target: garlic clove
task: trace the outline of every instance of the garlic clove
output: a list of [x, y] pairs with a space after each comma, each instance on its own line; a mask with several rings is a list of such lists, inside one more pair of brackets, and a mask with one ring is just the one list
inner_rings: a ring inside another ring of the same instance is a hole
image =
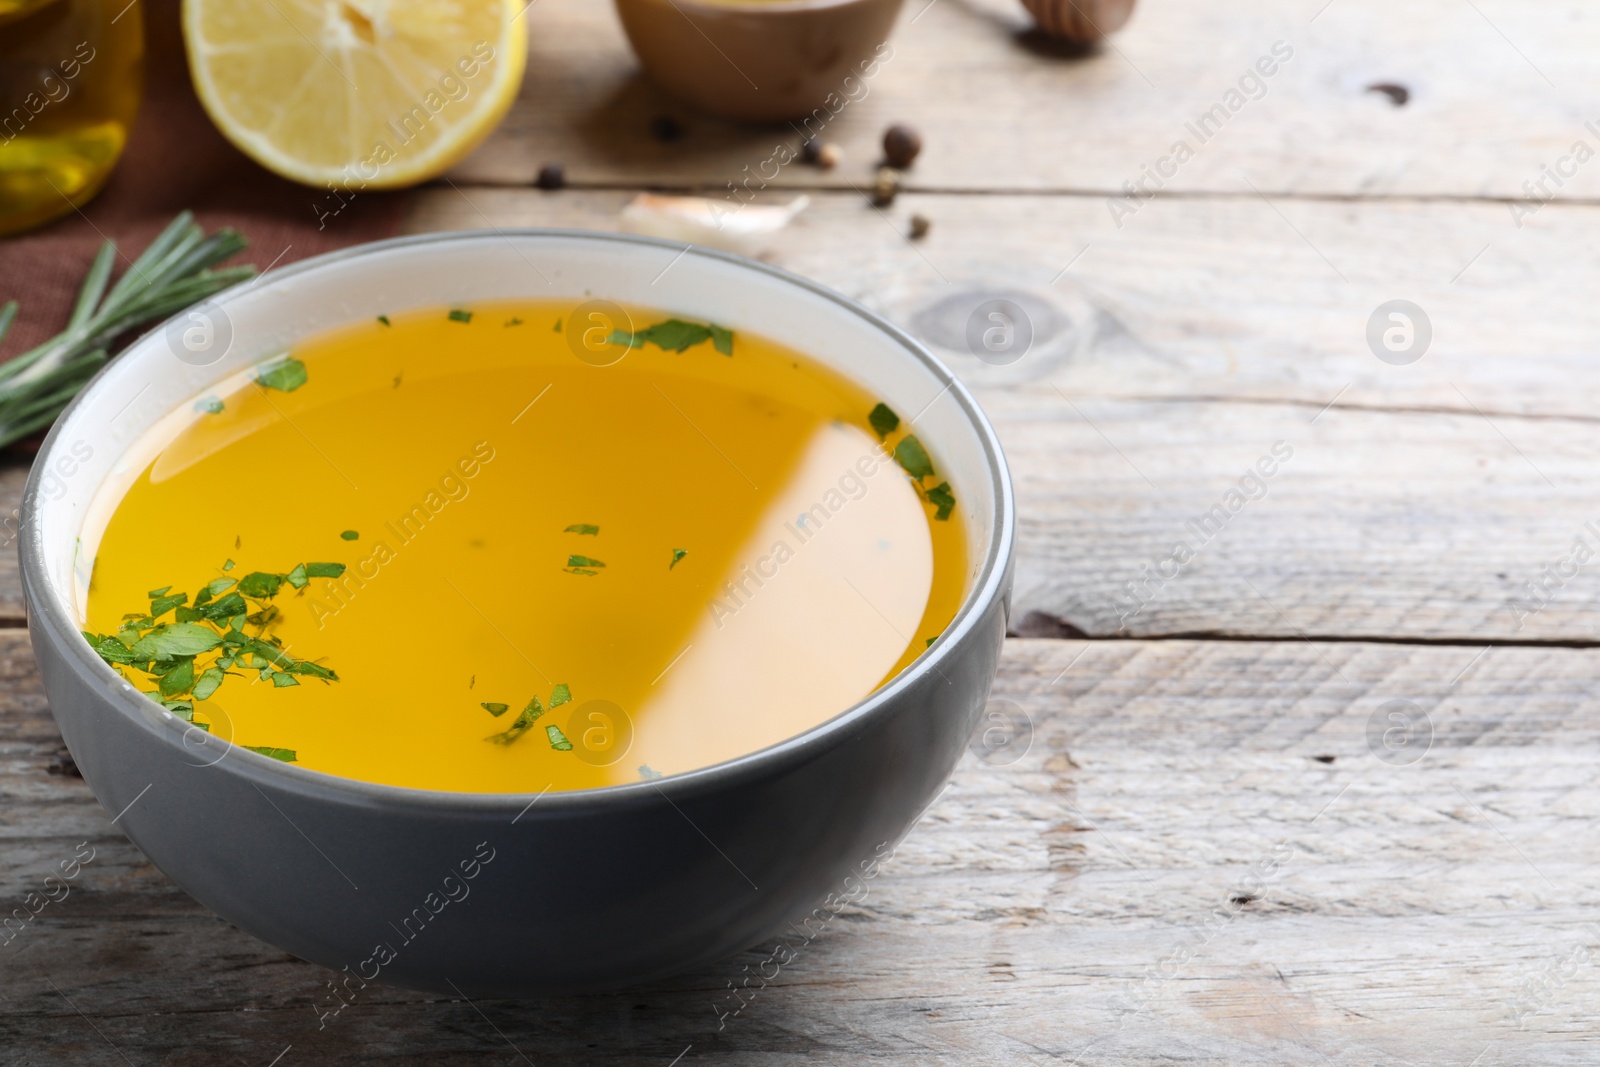
[[780, 230], [809, 205], [809, 196], [801, 195], [782, 205], [757, 204], [688, 196], [672, 196], [644, 193], [635, 197], [621, 212], [622, 228], [628, 232], [706, 246], [751, 255], [761, 250], [766, 238]]

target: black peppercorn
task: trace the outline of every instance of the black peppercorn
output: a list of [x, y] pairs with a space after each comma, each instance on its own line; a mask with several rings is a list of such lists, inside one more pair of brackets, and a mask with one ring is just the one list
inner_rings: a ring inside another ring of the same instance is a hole
[[895, 168], [904, 169], [910, 167], [922, 149], [922, 140], [917, 131], [906, 125], [897, 124], [888, 128], [884, 135], [883, 144], [886, 162]]
[[557, 190], [563, 188], [566, 183], [564, 168], [560, 163], [552, 163], [541, 166], [534, 184], [539, 188], [545, 190]]

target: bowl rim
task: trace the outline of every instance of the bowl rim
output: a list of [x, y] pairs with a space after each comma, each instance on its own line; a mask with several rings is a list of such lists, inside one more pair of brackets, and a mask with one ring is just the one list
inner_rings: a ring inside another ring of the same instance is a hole
[[[971, 637], [981, 616], [1001, 597], [1014, 552], [1015, 504], [1009, 470], [997, 434], [968, 388], [922, 343], [883, 316], [816, 280], [735, 253], [640, 235], [566, 228], [521, 227], [414, 234], [359, 244], [304, 259], [237, 284], [211, 297], [208, 302], [225, 305], [272, 275], [274, 286], [317, 270], [393, 249], [451, 243], [525, 238], [629, 245], [697, 256], [761, 274], [821, 297], [894, 341], [907, 356], [921, 364], [949, 393], [978, 437], [993, 488], [992, 534], [977, 580], [946, 629], [926, 651], [885, 684], [823, 722], [769, 746], [723, 762], [653, 780], [561, 791], [471, 793], [375, 783], [288, 764], [231, 744], [213, 767], [228, 763], [249, 781], [317, 798], [439, 813], [490, 814], [520, 810], [513, 824], [538, 803], [542, 814], [659, 803], [659, 798], [690, 797], [777, 774], [810, 758], [816, 750], [848, 742], [889, 706], [952, 657], [951, 650]], [[46, 577], [44, 555], [34, 528], [43, 471], [72, 415], [123, 356], [121, 352], [95, 374], [57, 418], [36, 456], [23, 491], [19, 544], [20, 574], [31, 634], [45, 634], [68, 665], [136, 726], [149, 726], [168, 743], [181, 749], [186, 733], [182, 720], [152, 720], [150, 703], [85, 643], [70, 607]], [[162, 332], [168, 319], [154, 325], [122, 350], [128, 353]]]

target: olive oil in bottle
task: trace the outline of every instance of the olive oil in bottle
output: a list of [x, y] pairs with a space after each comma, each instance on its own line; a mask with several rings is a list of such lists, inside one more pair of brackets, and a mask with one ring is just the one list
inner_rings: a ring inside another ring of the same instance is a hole
[[100, 191], [123, 149], [137, 110], [142, 87], [143, 41], [142, 2], [133, 0], [0, 0], [0, 235], [28, 229], [75, 210]]

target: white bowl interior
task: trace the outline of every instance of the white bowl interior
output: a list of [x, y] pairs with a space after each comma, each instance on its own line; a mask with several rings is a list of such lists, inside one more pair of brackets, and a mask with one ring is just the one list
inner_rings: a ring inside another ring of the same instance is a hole
[[385, 313], [500, 299], [607, 300], [650, 308], [760, 334], [794, 348], [849, 377], [914, 423], [916, 431], [955, 490], [970, 550], [968, 596], [992, 553], [997, 517], [996, 472], [958, 386], [908, 341], [822, 289], [730, 256], [633, 238], [577, 233], [479, 232], [408, 239], [326, 257], [281, 270], [224, 294], [214, 303], [233, 332], [227, 355], [205, 367], [178, 359], [164, 329], [151, 332], [118, 357], [69, 412], [38, 464], [39, 488], [32, 530], [50, 589], [73, 618], [82, 619], [93, 553], [110, 507], [121, 496], [115, 485], [138, 476], [157, 445], [189, 420], [192, 400], [313, 334]]

